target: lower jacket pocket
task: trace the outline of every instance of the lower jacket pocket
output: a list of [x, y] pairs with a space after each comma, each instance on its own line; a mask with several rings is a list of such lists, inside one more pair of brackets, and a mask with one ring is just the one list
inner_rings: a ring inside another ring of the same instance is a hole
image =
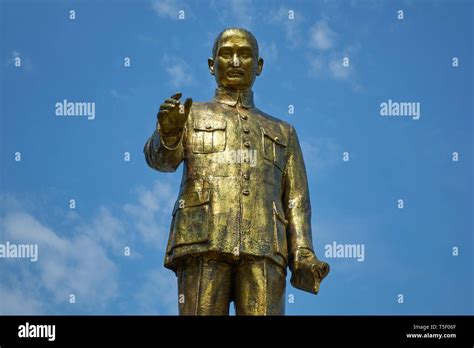
[[178, 199], [173, 210], [173, 215], [168, 252], [170, 252], [176, 247], [206, 242], [209, 240], [209, 230], [210, 196], [209, 190], [195, 191], [182, 193]]

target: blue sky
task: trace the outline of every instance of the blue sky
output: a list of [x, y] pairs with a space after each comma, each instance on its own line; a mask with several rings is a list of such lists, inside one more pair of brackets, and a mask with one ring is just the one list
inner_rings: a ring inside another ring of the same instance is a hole
[[[159, 173], [147, 167], [141, 149], [153, 131], [159, 104], [177, 90], [199, 102], [213, 97], [215, 83], [206, 66], [215, 36], [226, 27], [241, 26], [255, 33], [266, 65], [254, 88], [256, 105], [267, 113], [293, 124], [298, 132], [307, 167], [313, 212], [313, 237], [317, 256], [331, 264], [331, 272], [317, 297], [295, 289], [288, 283], [286, 295], [294, 295], [294, 303], [286, 303], [286, 314], [473, 314], [473, 93], [473, 4], [468, 1], [135, 1], [0, 1], [1, 26], [0, 143], [0, 243], [37, 243], [40, 258], [34, 263], [26, 259], [0, 259], [0, 314], [177, 314], [175, 275], [162, 267], [171, 213], [181, 178], [181, 168], [174, 174]], [[96, 103], [96, 118], [55, 116], [55, 104], [64, 100]], [[380, 116], [380, 104], [388, 101], [420, 103], [421, 118]], [[324, 257], [326, 244], [364, 244], [365, 259]], [[131, 67], [124, 67], [124, 57], [130, 57]], [[76, 209], [69, 209], [70, 198], [76, 201]], [[342, 66], [343, 57], [349, 57], [349, 67]], [[452, 161], [452, 152], [459, 153], [459, 161]], [[131, 248], [131, 256], [124, 256], [124, 247]], [[404, 200], [404, 209], [397, 208], [398, 199]], [[295, 114], [288, 114], [288, 105], [294, 105]], [[76, 302], [71, 305], [69, 294], [76, 294]], [[185, 20], [178, 19], [179, 10], [184, 10]], [[21, 162], [15, 161], [15, 152], [21, 152]], [[69, 10], [74, 10], [77, 18], [70, 20]], [[459, 65], [453, 68], [452, 58], [457, 56]], [[21, 58], [21, 67], [14, 66], [16, 57]], [[124, 152], [129, 152], [131, 161], [124, 161]], [[349, 161], [343, 161], [343, 152], [349, 152]], [[458, 247], [459, 255], [453, 257], [453, 247]], [[294, 11], [294, 20], [287, 18], [290, 10]], [[396, 18], [403, 9], [404, 20]]]

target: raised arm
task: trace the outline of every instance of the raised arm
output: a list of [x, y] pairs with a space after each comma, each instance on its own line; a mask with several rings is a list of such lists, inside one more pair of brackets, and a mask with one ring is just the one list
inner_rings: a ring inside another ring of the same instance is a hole
[[186, 132], [185, 124], [188, 117], [192, 103], [192, 99], [188, 98], [183, 105], [180, 103], [181, 93], [177, 93], [166, 100], [160, 107], [157, 117], [156, 128], [153, 134], [147, 141], [144, 147], [144, 152], [146, 161], [149, 166], [161, 172], [174, 172], [183, 159], [184, 152], [183, 149], [183, 138]]

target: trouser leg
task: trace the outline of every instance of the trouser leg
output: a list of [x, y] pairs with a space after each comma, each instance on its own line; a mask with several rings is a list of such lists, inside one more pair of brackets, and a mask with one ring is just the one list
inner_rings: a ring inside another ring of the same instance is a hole
[[232, 267], [227, 263], [214, 260], [204, 255], [201, 256], [187, 257], [179, 263], [177, 270], [179, 301], [179, 315], [228, 315], [231, 290], [231, 284]]
[[235, 305], [236, 315], [284, 315], [285, 309], [285, 298], [286, 276], [284, 269], [269, 259], [265, 258], [248, 258], [241, 261], [236, 267], [234, 277]]

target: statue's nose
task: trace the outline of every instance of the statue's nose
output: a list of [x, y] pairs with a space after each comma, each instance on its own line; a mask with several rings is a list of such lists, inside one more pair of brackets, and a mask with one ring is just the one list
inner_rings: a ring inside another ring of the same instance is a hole
[[237, 54], [234, 54], [233, 57], [233, 65], [234, 67], [238, 67], [240, 66], [240, 62], [238, 57]]

